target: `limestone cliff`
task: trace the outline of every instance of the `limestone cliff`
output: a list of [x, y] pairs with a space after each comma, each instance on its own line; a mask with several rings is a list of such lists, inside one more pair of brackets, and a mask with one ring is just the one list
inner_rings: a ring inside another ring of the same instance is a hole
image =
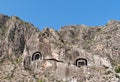
[[23, 21], [17, 17], [15, 16], [11, 17], [4, 15], [0, 14], [0, 68], [0, 82], [120, 82], [120, 21], [110, 20], [106, 25], [102, 26], [94, 26], [92, 27], [83, 25], [69, 26], [62, 27], [60, 31], [58, 31], [54, 30], [50, 28], [46, 28], [42, 31], [39, 30], [31, 24]]

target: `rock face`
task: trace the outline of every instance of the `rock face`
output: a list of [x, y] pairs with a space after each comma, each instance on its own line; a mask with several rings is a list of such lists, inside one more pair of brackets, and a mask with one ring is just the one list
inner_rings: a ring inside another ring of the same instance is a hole
[[21, 20], [17, 17], [13, 16], [14, 17], [9, 17], [5, 15], [0, 14], [0, 65], [1, 63], [0, 70], [0, 82], [120, 82], [120, 22], [118, 21], [112, 20], [110, 21], [104, 26], [89, 27], [84, 25], [68, 26], [63, 27], [60, 31], [56, 31], [52, 29], [48, 28], [46, 28], [42, 31], [39, 30], [31, 24], [23, 21]]

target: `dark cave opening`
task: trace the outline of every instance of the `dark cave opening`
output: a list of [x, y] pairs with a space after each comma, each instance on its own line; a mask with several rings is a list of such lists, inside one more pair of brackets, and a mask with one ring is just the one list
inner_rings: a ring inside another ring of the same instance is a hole
[[34, 52], [32, 56], [32, 61], [42, 59], [42, 54], [39, 52]]

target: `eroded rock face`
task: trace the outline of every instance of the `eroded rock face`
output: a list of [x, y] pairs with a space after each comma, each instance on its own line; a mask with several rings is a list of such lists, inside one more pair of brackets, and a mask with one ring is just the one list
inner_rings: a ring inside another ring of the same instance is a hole
[[[52, 29], [46, 28], [42, 31], [40, 31], [31, 24], [25, 22], [21, 20], [17, 17], [10, 17], [0, 14], [0, 65], [1, 63], [0, 70], [0, 82], [37, 82], [41, 81], [50, 82], [55, 82], [59, 81], [61, 82], [65, 81], [70, 82], [110, 82], [119, 82], [120, 80], [120, 22], [114, 20], [110, 21], [104, 26], [90, 27], [83, 25], [71, 26], [67, 26], [63, 27], [60, 31], [56, 31]], [[86, 60], [85, 62], [84, 60], [76, 61], [76, 60], [81, 58]], [[32, 55], [36, 52], [40, 52], [41, 55], [38, 54]]]

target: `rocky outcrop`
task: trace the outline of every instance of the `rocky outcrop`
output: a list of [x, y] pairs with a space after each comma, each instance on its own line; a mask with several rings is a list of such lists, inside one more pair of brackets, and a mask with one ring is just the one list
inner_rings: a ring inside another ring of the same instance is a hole
[[50, 28], [46, 28], [42, 31], [39, 30], [31, 24], [23, 21], [17, 17], [15, 16], [11, 17], [0, 14], [0, 65], [1, 63], [0, 70], [0, 82], [54, 82], [65, 82], [63, 81], [72, 82], [119, 82], [120, 80], [120, 22], [118, 21], [112, 20], [108, 22], [105, 26], [97, 26], [91, 27], [83, 25], [69, 26], [62, 27], [60, 31], [56, 31]]

